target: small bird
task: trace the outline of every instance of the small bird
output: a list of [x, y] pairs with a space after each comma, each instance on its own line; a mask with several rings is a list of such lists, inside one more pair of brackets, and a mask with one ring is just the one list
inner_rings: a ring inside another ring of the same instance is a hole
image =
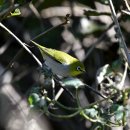
[[47, 48], [38, 44], [35, 42], [31, 40], [32, 43], [36, 45], [39, 49], [41, 53], [44, 60], [45, 60], [45, 64], [51, 69], [52, 73], [63, 77], [76, 76], [84, 72], [85, 72], [85, 68], [83, 64], [84, 63], [82, 63], [77, 59], [66, 53], [61, 51], [49, 48]]

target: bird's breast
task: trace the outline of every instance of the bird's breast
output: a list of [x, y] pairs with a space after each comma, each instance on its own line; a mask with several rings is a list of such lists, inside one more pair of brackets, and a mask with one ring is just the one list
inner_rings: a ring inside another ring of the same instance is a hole
[[69, 76], [70, 75], [69, 71], [70, 73], [69, 65], [67, 65], [61, 64], [61, 63], [56, 61], [50, 57], [46, 55], [44, 58], [45, 60], [45, 64], [51, 69], [54, 74], [65, 77]]

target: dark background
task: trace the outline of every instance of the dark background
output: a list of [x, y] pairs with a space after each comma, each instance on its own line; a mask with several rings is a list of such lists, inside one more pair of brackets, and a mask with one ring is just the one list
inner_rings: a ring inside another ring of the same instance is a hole
[[[34, 41], [44, 46], [64, 51], [68, 53], [77, 58], [83, 62], [86, 68], [86, 73], [85, 73], [77, 77], [83, 80], [83, 82], [88, 84], [95, 88], [96, 88], [95, 81], [96, 77], [96, 73], [99, 68], [106, 64], [110, 64], [119, 58], [118, 51], [119, 45], [115, 35], [114, 26], [106, 32], [106, 30], [110, 25], [112, 23], [111, 14], [109, 6], [105, 4], [105, 0], [76, 0], [34, 0], [31, 4], [28, 0], [24, 1], [20, 0], [14, 2], [14, 5], [17, 5], [21, 12], [21, 15], [13, 17], [1, 17], [2, 23], [8, 28], [19, 38], [24, 42], [32, 46], [29, 42], [30, 39], [32, 39], [39, 34], [63, 22], [65, 17], [67, 13], [71, 14], [70, 20], [70, 24], [65, 25], [57, 28], [51, 31], [39, 38]], [[28, 119], [32, 121], [30, 121], [27, 128], [25, 128], [25, 123], [23, 118], [29, 118], [28, 115], [29, 108], [27, 103], [27, 99], [28, 93], [32, 87], [41, 82], [45, 83], [42, 77], [39, 72], [38, 65], [34, 59], [24, 50], [18, 55], [22, 47], [8, 32], [0, 28], [0, 72], [1, 74], [0, 79], [1, 83], [0, 90], [0, 130], [28, 129], [27, 130], [35, 128], [38, 130], [61, 130], [89, 130], [93, 124], [78, 116], [68, 119], [57, 119], [49, 117], [43, 115], [39, 117], [40, 113], [41, 112], [34, 112], [32, 116], [34, 120]], [[130, 16], [123, 14], [120, 20], [120, 25], [126, 42], [129, 49], [130, 27]], [[86, 105], [95, 101], [95, 94], [89, 90], [85, 89], [80, 91], [79, 96], [81, 99], [81, 104]], [[71, 99], [72, 97], [65, 91], [60, 98], [59, 101], [66, 105], [71, 106], [76, 105]], [[90, 9], [110, 13], [110, 16], [104, 15], [95, 16], [91, 16], [91, 14], [86, 14], [85, 11]], [[9, 1], [2, 0], [0, 8], [0, 14], [5, 10], [11, 7]], [[117, 13], [121, 11], [121, 9], [126, 9], [125, 4], [120, 0], [114, 4]], [[39, 59], [42, 63], [43, 61], [38, 49], [35, 46], [31, 48], [29, 48]], [[60, 109], [56, 112], [65, 114], [69, 112]], [[49, 94], [51, 98], [51, 88], [48, 88]], [[15, 58], [12, 65], [9, 64], [15, 56]], [[88, 55], [88, 53], [93, 46], [93, 50]], [[69, 91], [73, 91], [72, 87]], [[39, 118], [35, 120], [38, 116]]]

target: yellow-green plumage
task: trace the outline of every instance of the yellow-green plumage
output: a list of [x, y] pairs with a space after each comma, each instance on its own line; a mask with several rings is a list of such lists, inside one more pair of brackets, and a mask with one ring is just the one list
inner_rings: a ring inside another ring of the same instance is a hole
[[52, 69], [52, 72], [58, 75], [65, 76], [65, 77], [68, 76], [75, 76], [83, 72], [84, 70], [85, 72], [85, 68], [83, 64], [77, 59], [64, 52], [53, 49], [47, 48], [36, 43], [37, 42], [32, 41], [30, 41], [38, 47], [43, 57], [43, 58], [48, 66]]

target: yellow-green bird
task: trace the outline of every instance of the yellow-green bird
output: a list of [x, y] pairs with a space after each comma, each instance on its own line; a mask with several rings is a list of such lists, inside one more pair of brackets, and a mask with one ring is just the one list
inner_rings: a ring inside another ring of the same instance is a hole
[[58, 50], [47, 48], [38, 44], [35, 42], [31, 40], [32, 43], [36, 45], [39, 49], [41, 53], [44, 60], [45, 60], [45, 64], [51, 69], [52, 73], [63, 77], [74, 76], [76, 76], [84, 72], [85, 72], [85, 68], [83, 64], [84, 63], [82, 63], [77, 59], [66, 53]]

